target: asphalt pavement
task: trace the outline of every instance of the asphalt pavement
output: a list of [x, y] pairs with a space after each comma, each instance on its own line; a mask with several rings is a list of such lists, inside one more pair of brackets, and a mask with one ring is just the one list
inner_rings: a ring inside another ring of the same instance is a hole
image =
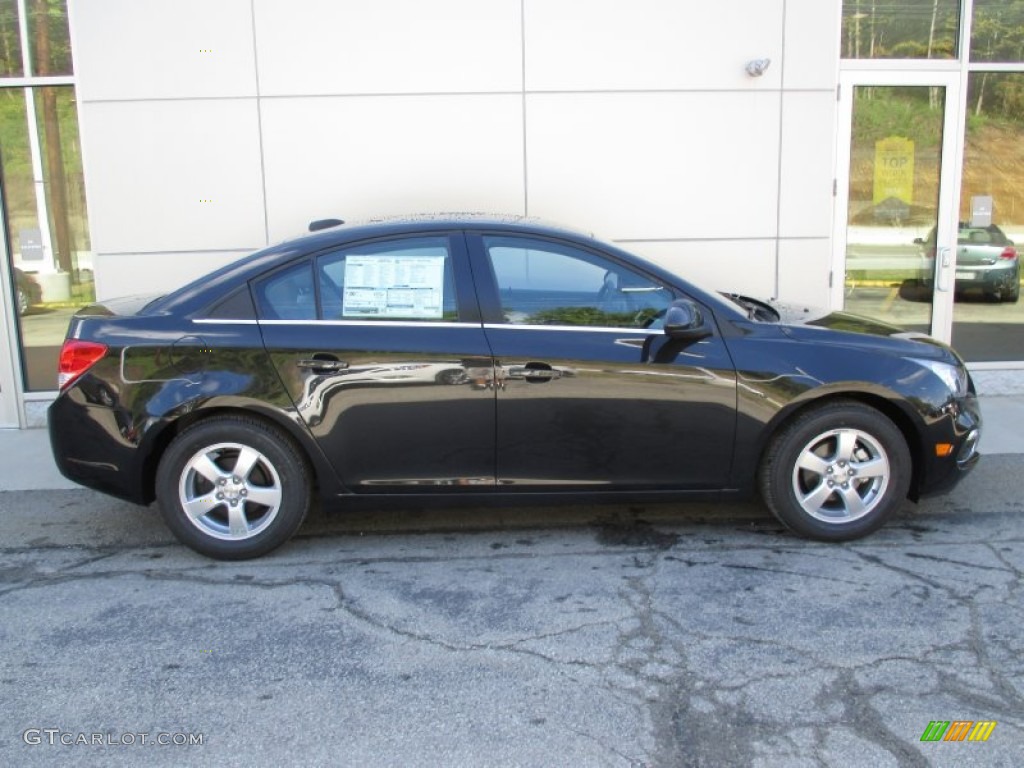
[[[1024, 749], [1022, 466], [1024, 399], [988, 398], [982, 462], [951, 494], [910, 504], [871, 538], [839, 546], [808, 542], [783, 532], [760, 503], [410, 510], [312, 518], [283, 549], [257, 561], [223, 564], [200, 557], [174, 542], [153, 507], [141, 508], [67, 485], [50, 473], [44, 431], [0, 433], [4, 490], [0, 494], [0, 765], [48, 765], [630, 766], [1019, 766]], [[921, 741], [933, 723], [988, 723], [986, 741]]]

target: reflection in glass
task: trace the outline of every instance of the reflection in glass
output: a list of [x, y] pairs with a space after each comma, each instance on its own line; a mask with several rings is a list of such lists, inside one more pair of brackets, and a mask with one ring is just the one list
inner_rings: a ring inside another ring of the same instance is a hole
[[857, 86], [854, 91], [846, 261], [845, 308], [914, 330], [929, 332], [934, 259], [927, 259], [925, 242], [936, 224], [944, 108], [943, 88]]
[[975, 0], [971, 39], [971, 60], [981, 62], [1024, 62], [1024, 3], [1004, 0]]
[[957, 57], [956, 44], [958, 34], [959, 0], [843, 0], [841, 57], [849, 59], [950, 59]]
[[66, 0], [27, 0], [28, 27], [32, 74], [38, 76], [72, 75], [72, 61]]
[[[74, 91], [70, 86], [39, 88], [0, 89], [0, 147], [3, 153], [2, 178], [15, 281], [23, 290], [28, 302], [19, 318], [19, 335], [26, 391], [54, 390], [57, 359], [70, 314], [79, 306], [94, 300], [92, 267]], [[32, 126], [39, 150], [33, 155], [30, 132], [30, 112], [35, 111], [36, 124]], [[46, 179], [46, 183], [36, 183], [36, 178]]]
[[1024, 306], [1019, 302], [1020, 284], [1020, 252], [1024, 239], [1024, 74], [977, 72], [970, 75], [968, 91], [969, 110], [960, 209], [960, 229], [957, 248], [956, 283], [956, 302], [954, 306], [953, 343], [968, 361], [1003, 361], [1024, 359]]
[[0, 77], [9, 76], [23, 76], [22, 56], [19, 28], [18, 6], [16, 0], [0, 0]]

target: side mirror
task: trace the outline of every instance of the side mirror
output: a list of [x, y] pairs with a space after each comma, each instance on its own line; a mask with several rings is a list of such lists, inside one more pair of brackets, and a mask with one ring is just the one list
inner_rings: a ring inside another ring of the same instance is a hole
[[674, 339], [695, 341], [711, 335], [711, 331], [707, 324], [699, 307], [692, 301], [688, 299], [681, 299], [673, 302], [667, 309], [663, 326], [664, 334]]

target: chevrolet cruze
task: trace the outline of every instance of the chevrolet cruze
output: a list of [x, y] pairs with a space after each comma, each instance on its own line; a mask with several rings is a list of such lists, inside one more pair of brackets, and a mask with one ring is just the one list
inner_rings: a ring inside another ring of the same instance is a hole
[[973, 383], [962, 361], [946, 344], [871, 319], [704, 290], [673, 273], [583, 234], [518, 218], [435, 216], [333, 226], [253, 254], [165, 296], [104, 301], [74, 315], [60, 357], [60, 393], [48, 412], [52, 448], [62, 473], [83, 485], [145, 505], [156, 500], [168, 526], [183, 543], [212, 558], [239, 559], [260, 556], [289, 540], [316, 500], [330, 508], [437, 500], [523, 504], [539, 501], [733, 499], [759, 492], [774, 515], [795, 533], [821, 540], [846, 541], [875, 531], [905, 499], [949, 488], [976, 463], [981, 421]]

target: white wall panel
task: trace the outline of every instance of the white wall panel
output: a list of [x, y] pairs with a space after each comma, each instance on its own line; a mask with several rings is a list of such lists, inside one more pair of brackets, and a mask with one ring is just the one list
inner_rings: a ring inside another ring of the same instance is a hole
[[786, 0], [786, 22], [784, 87], [805, 89], [820, 88], [834, 90], [838, 81], [838, 72], [841, 6], [841, 0]]
[[251, 96], [256, 94], [256, 77], [250, 4], [249, 0], [103, 0], [71, 0], [73, 47], [80, 99], [91, 100], [227, 96]]
[[771, 240], [717, 240], [713, 241], [699, 241], [620, 243], [623, 249], [636, 253], [707, 289], [742, 293], [757, 297], [773, 296], [775, 277], [775, 242]]
[[779, 93], [687, 93], [679, 94], [539, 94], [527, 98], [527, 138], [529, 213], [588, 227], [617, 238], [701, 238], [774, 237], [777, 221]]
[[[525, 0], [526, 58], [527, 89], [533, 90], [778, 88], [781, 80], [783, 0], [719, 0], [715, 2], [681, 2], [677, 0]], [[764, 76], [751, 79], [744, 70], [748, 60], [768, 57], [774, 61]]]
[[329, 217], [351, 220], [377, 215], [422, 212], [482, 211], [504, 213], [523, 213], [522, 101], [520, 96], [399, 96], [273, 99], [263, 102], [263, 129], [271, 241], [304, 232], [310, 220]]
[[781, 237], [829, 237], [832, 230], [834, 159], [834, 129], [836, 102], [834, 91], [784, 93], [783, 108], [781, 156], [782, 173], [779, 233]]
[[826, 238], [810, 240], [781, 240], [779, 246], [779, 299], [787, 302], [800, 303], [816, 307], [827, 307], [829, 302], [829, 289], [828, 284], [831, 256], [831, 240]]
[[81, 119], [93, 251], [101, 252], [213, 250], [254, 248], [266, 244], [257, 115], [255, 100], [178, 100], [141, 103], [119, 102], [83, 103]]
[[522, 81], [521, 10], [519, 0], [373, 0], [305, 0], [298, 4], [279, 0], [258, 0], [254, 3], [262, 95], [377, 93], [469, 92], [520, 90]]
[[101, 301], [112, 297], [170, 292], [209, 272], [247, 255], [250, 251], [225, 252], [210, 252], [191, 251], [178, 253], [140, 254], [96, 254], [96, 288], [97, 300]]

